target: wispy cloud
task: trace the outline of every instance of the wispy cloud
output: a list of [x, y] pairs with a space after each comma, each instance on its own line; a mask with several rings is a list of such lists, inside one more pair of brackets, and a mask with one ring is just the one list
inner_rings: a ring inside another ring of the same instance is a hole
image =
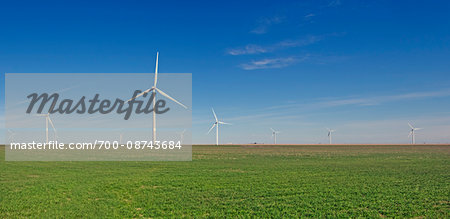
[[258, 23], [257, 27], [251, 30], [250, 33], [257, 34], [266, 34], [270, 26], [281, 23], [284, 21], [284, 17], [276, 16], [273, 17], [267, 18], [261, 18], [258, 22]]
[[282, 68], [304, 60], [309, 56], [305, 56], [301, 58], [292, 57], [278, 58], [269, 58], [248, 62], [250, 63], [241, 64], [240, 67], [245, 70], [267, 69], [272, 68]]
[[394, 95], [380, 96], [361, 98], [354, 98], [329, 101], [322, 102], [321, 104], [325, 106], [332, 106], [353, 105], [367, 106], [374, 105], [378, 105], [386, 102], [401, 101], [406, 100], [421, 99], [428, 98], [443, 97], [450, 96], [450, 90], [442, 90], [444, 91], [421, 92], [417, 92]]
[[[421, 99], [445, 97], [450, 96], [450, 90], [443, 90], [439, 91], [415, 92], [382, 96], [378, 96], [354, 98], [342, 98], [331, 100], [321, 100], [304, 103], [295, 103], [294, 101], [290, 101], [290, 103], [256, 109], [250, 109], [246, 111], [244, 115], [242, 115], [231, 117], [227, 117], [227, 121], [245, 121], [250, 120], [254, 121], [257, 120], [264, 121], [268, 119], [271, 119], [275, 121], [285, 119], [283, 122], [285, 123], [292, 119], [306, 119], [310, 116], [315, 114], [321, 109], [331, 108], [345, 106], [372, 106], [395, 101], [404, 101]], [[404, 121], [402, 125], [407, 124]]]
[[448, 143], [450, 140], [450, 122], [450, 116], [447, 114], [442, 114], [438, 115], [434, 115], [418, 116], [413, 119], [409, 118], [399, 118], [383, 120], [373, 119], [346, 121], [337, 127], [341, 130], [340, 135], [341, 141], [344, 141], [348, 143], [409, 143], [410, 139], [408, 136], [409, 130], [408, 123], [412, 123], [416, 126], [421, 127], [427, 127], [418, 133], [417, 134], [417, 142], [424, 143]]
[[232, 55], [236, 55], [253, 54], [257, 54], [264, 53], [268, 52], [267, 48], [265, 48], [261, 46], [250, 44], [242, 48], [229, 49], [227, 52], [228, 54]]
[[297, 47], [306, 46], [317, 42], [323, 39], [325, 37], [323, 36], [308, 36], [304, 38], [296, 40], [285, 40], [280, 42], [276, 44], [275, 45], [276, 48], [286, 48]]
[[304, 19], [310, 19], [315, 16], [317, 16], [315, 14], [311, 13], [310, 13], [306, 15], [305, 14]]
[[[354, 118], [335, 116], [334, 112], [339, 111], [338, 107], [345, 106], [350, 108], [396, 102], [413, 101], [423, 99], [450, 97], [450, 88], [441, 90], [399, 93], [394, 93], [389, 95], [346, 97], [331, 99], [318, 99], [303, 103], [292, 101], [285, 105], [278, 107], [261, 107], [241, 108], [237, 111], [233, 108], [227, 110], [222, 116], [224, 121], [233, 123], [235, 131], [228, 129], [229, 133], [233, 133], [233, 142], [248, 142], [252, 141], [263, 142], [271, 142], [267, 139], [254, 137], [250, 137], [248, 133], [266, 135], [270, 127], [281, 128], [283, 132], [282, 140], [286, 143], [318, 143], [327, 141], [325, 126], [337, 130], [334, 140], [340, 143], [407, 143], [411, 140], [408, 136], [409, 128], [407, 123], [411, 123], [417, 127], [426, 128], [418, 133], [417, 142], [438, 143], [448, 143], [450, 139], [450, 114], [446, 112], [440, 112], [424, 115], [420, 113], [413, 115], [409, 114], [392, 117], [388, 115], [378, 116], [371, 116], [364, 118], [358, 116]], [[202, 141], [206, 143], [212, 141], [212, 137], [208, 137], [204, 134], [211, 125], [212, 116], [208, 114], [208, 118], [201, 123], [194, 119], [196, 128], [201, 131], [201, 135], [194, 134], [196, 141]], [[199, 116], [204, 117], [202, 112]]]
[[343, 98], [331, 100], [324, 100], [315, 102], [298, 104], [294, 103], [287, 104], [270, 107], [271, 109], [282, 108], [293, 108], [314, 109], [321, 108], [336, 107], [352, 105], [359, 106], [371, 106], [378, 105], [389, 102], [410, 100], [419, 99], [433, 98], [442, 97], [446, 97], [450, 96], [450, 90], [442, 90], [440, 91], [416, 92], [401, 94], [380, 96], [364, 97]]
[[339, 0], [332, 0], [328, 5], [328, 7], [335, 7], [340, 5], [343, 3]]
[[231, 55], [239, 55], [256, 54], [267, 53], [282, 49], [286, 49], [289, 48], [306, 46], [312, 44], [313, 44], [321, 40], [326, 36], [324, 35], [320, 36], [316, 36], [310, 35], [312, 36], [308, 36], [301, 39], [291, 40], [284, 40], [274, 44], [266, 46], [263, 46], [251, 44], [244, 46], [246, 47], [229, 49], [228, 48], [227, 53]]

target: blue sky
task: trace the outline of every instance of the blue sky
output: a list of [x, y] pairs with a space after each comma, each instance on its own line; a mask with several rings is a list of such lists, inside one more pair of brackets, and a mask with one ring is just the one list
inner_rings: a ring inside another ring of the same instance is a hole
[[[53, 73], [154, 72], [155, 51], [160, 51], [160, 72], [175, 73], [190, 72], [193, 76], [193, 141], [197, 143], [214, 143], [214, 135], [205, 135], [213, 120], [211, 106], [221, 119], [234, 125], [221, 128], [221, 143], [271, 142], [269, 127], [280, 130], [279, 143], [325, 143], [327, 139], [325, 127], [337, 129], [334, 139], [336, 143], [408, 143], [408, 122], [425, 129], [416, 137], [418, 142], [450, 142], [450, 13], [450, 3], [442, 1], [363, 1], [330, 0], [326, 1], [256, 1], [252, 2], [232, 1], [221, 2], [131, 1], [38, 1], [3, 2], [0, 8], [0, 19], [2, 30], [0, 37], [0, 86], [4, 91], [4, 72]], [[4, 96], [1, 95], [1, 117], [3, 122]]]

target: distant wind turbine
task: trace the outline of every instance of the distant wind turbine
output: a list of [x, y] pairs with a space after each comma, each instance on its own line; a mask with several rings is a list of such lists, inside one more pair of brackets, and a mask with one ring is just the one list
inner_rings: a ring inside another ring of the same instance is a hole
[[415, 144], [415, 131], [417, 131], [422, 129], [424, 128], [414, 128], [409, 122], [408, 124], [411, 129], [408, 136], [409, 137], [413, 138], [411, 140], [412, 144]]
[[[150, 88], [139, 94], [127, 101], [128, 102], [141, 96], [150, 92], [152, 92], [154, 96], [153, 103], [153, 109], [156, 109], [155, 108], [156, 98], [156, 94], [159, 93], [169, 99], [178, 104], [184, 108], [187, 109], [187, 107], [161, 90], [157, 88], [158, 65], [158, 63], [159, 51], [158, 53], [157, 51], [156, 63], [154, 81], [154, 85]], [[156, 140], [156, 115], [155, 110], [153, 110], [153, 142], [157, 141]]]
[[49, 135], [48, 124], [50, 123], [52, 127], [53, 128], [55, 141], [56, 141], [57, 133], [56, 129], [49, 115], [51, 113], [46, 113], [48, 114], [38, 114], [35, 116], [41, 116], [46, 118], [46, 143], [49, 143]]
[[14, 139], [15, 133], [9, 129], [8, 130], [9, 134], [9, 138], [8, 136], [9, 143], [14, 142]]
[[277, 131], [272, 128], [270, 128], [272, 132], [272, 136], [274, 141], [274, 144], [277, 144], [276, 140], [278, 139], [276, 138], [277, 136], [278, 133], [279, 135], [280, 131]]
[[329, 144], [332, 144], [332, 133], [336, 131], [334, 130], [330, 130], [332, 129], [327, 128], [328, 132], [329, 142]]
[[184, 135], [186, 131], [186, 129], [185, 129], [181, 132], [180, 133], [180, 139], [181, 143], [183, 143]]
[[219, 137], [219, 124], [222, 124], [231, 125], [230, 123], [226, 123], [218, 120], [218, 119], [213, 108], [212, 107], [213, 116], [214, 114], [215, 121], [212, 126], [208, 132], [208, 135], [215, 126], [216, 128], [216, 145], [218, 145], [219, 139], [218, 141]]

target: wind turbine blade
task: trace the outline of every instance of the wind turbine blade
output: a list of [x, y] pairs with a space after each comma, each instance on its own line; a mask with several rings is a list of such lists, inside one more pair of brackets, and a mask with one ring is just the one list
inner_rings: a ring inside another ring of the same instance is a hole
[[415, 129], [414, 128], [409, 122], [408, 124], [411, 129]]
[[187, 107], [178, 101], [171, 97], [167, 94], [161, 90], [155, 87], [156, 90], [164, 96], [168, 98], [176, 103], [180, 105], [186, 109], [187, 109]]
[[147, 89], [146, 91], [142, 92], [134, 97], [128, 100], [127, 102], [131, 102], [130, 101], [135, 99], [153, 90], [153, 88], [149, 88], [151, 89]]
[[412, 133], [412, 131], [410, 131], [408, 137], [411, 137]]
[[417, 131], [418, 130], [422, 130], [424, 128], [416, 128], [413, 130]]
[[52, 121], [48, 115], [48, 119], [54, 131], [56, 132], [56, 130]]
[[212, 111], [216, 121], [217, 123], [218, 119], [213, 108], [212, 107]]
[[156, 62], [155, 73], [154, 83], [154, 87], [156, 87], [157, 83], [158, 68], [158, 62], [159, 52], [157, 52]]
[[274, 132], [276, 131], [272, 128], [270, 128], [272, 132]]
[[231, 123], [227, 123], [219, 121], [218, 122], [218, 123], [228, 125], [233, 125]]
[[207, 133], [208, 135], [210, 133], [212, 129], [216, 126], [216, 123], [214, 123], [212, 127], [211, 127]]
[[10, 129], [7, 130], [10, 134], [14, 134], [13, 133]]

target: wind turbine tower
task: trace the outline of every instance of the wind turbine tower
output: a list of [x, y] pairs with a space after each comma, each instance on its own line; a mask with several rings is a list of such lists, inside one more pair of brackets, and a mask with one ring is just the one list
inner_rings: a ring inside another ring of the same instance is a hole
[[332, 129], [327, 128], [328, 132], [329, 144], [332, 144], [332, 133], [336, 131], [334, 130], [330, 130]]
[[180, 133], [180, 140], [183, 144], [184, 135], [186, 131], [186, 129], [185, 129], [181, 132]]
[[415, 134], [416, 134], [415, 132], [424, 128], [417, 128], [413, 127], [409, 122], [408, 124], [411, 129], [409, 133], [408, 137], [411, 137], [411, 143], [414, 144], [415, 144]]
[[272, 136], [274, 141], [274, 144], [277, 144], [277, 134], [281, 133], [279, 132], [281, 131], [277, 131], [272, 128], [270, 128], [272, 132]]
[[215, 121], [212, 126], [208, 132], [208, 135], [215, 126], [216, 128], [216, 145], [219, 145], [219, 124], [222, 124], [231, 125], [230, 123], [226, 123], [218, 120], [218, 119], [215, 113], [214, 109], [212, 109], [213, 114], [215, 119]]
[[[134, 97], [127, 101], [128, 102], [150, 92], [154, 95], [153, 103], [153, 109], [155, 108], [156, 100], [156, 94], [158, 93], [162, 95], [176, 103], [186, 109], [187, 109], [187, 107], [161, 90], [157, 88], [158, 70], [158, 62], [159, 52], [157, 52], [156, 61], [155, 74], [154, 79], [154, 83], [152, 87], [140, 93]], [[156, 110], [153, 110], [153, 134], [152, 137], [153, 142], [157, 141], [156, 140], [156, 115], [155, 111]]]
[[57, 135], [55, 127], [49, 115], [51, 113], [46, 113], [48, 114], [38, 114], [35, 116], [41, 116], [46, 118], [46, 129], [45, 127], [46, 133], [46, 143], [49, 143], [49, 122], [52, 127], [54, 132], [55, 141], [56, 141], [56, 137]]
[[14, 139], [15, 141], [14, 135], [15, 137], [15, 133], [12, 131], [8, 129], [9, 134], [8, 141], [9, 139], [9, 143], [14, 142], [15, 142]]

